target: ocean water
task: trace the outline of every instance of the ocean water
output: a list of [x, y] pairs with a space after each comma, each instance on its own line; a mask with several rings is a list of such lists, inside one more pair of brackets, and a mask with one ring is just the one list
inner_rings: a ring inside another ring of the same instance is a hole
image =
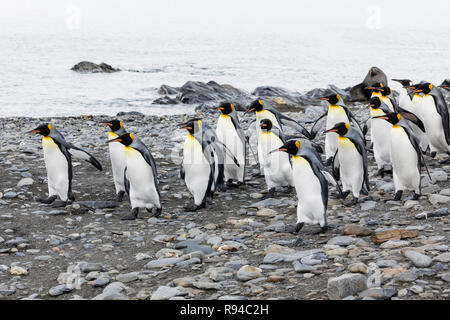
[[[0, 33], [0, 117], [19, 116], [30, 116], [34, 117], [97, 114], [115, 115], [119, 111], [138, 111], [148, 114], [173, 114], [191, 112], [194, 106], [181, 104], [168, 106], [152, 105], [152, 101], [160, 96], [156, 91], [161, 85], [180, 86], [190, 80], [206, 82], [212, 80], [222, 84], [227, 83], [250, 92], [257, 87], [265, 85], [278, 86], [300, 92], [333, 84], [343, 88], [360, 83], [371, 66], [378, 66], [391, 78], [409, 78], [413, 80], [427, 80], [438, 85], [446, 78], [450, 78], [450, 29], [428, 30], [402, 29], [394, 32], [342, 27], [331, 30], [298, 30], [290, 34], [265, 34], [203, 35], [189, 34], [167, 35], [150, 31], [137, 34], [115, 32], [99, 34], [90, 32], [82, 33], [53, 32], [44, 34], [21, 32]], [[85, 59], [96, 63], [105, 62], [116, 68], [138, 70], [143, 72], [131, 72], [125, 71], [109, 74], [79, 74], [70, 70], [73, 65]]]

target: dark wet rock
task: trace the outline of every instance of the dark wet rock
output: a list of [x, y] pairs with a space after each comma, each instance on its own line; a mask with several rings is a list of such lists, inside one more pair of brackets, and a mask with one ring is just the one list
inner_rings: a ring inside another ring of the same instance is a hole
[[391, 298], [396, 295], [397, 295], [397, 290], [394, 288], [370, 288], [368, 289], [363, 291], [358, 294], [358, 296], [362, 298], [367, 297], [374, 298], [372, 299], [379, 300], [387, 300]]
[[82, 61], [72, 67], [71, 70], [82, 73], [110, 73], [120, 71], [120, 69], [116, 69], [109, 65], [105, 63], [96, 64], [88, 61]]
[[122, 112], [118, 112], [116, 116], [120, 117], [125, 116], [140, 116], [144, 117], [144, 114], [140, 112], [136, 111], [120, 111]]
[[180, 89], [180, 94], [176, 97], [180, 102], [188, 104], [211, 102], [219, 102], [225, 100], [229, 101], [235, 104], [238, 110], [244, 111], [246, 104], [252, 100], [248, 93], [244, 91], [227, 84], [221, 85], [213, 81], [206, 83], [198, 81], [187, 81]]
[[158, 90], [159, 95], [160, 94], [169, 95], [178, 94], [180, 89], [181, 88], [177, 88], [173, 87], [163, 84]]
[[77, 204], [96, 209], [114, 208], [117, 207], [117, 202], [113, 201], [78, 201]]
[[381, 83], [385, 86], [387, 86], [388, 82], [387, 78], [385, 74], [382, 70], [377, 67], [372, 67], [367, 74], [362, 83], [352, 87], [350, 90], [350, 95], [351, 101], [366, 101], [370, 98], [370, 94], [369, 90], [365, 89], [367, 87], [377, 83]]
[[175, 99], [168, 96], [165, 96], [154, 100], [152, 103], [152, 104], [165, 105], [169, 105], [178, 104], [179, 102], [179, 101]]

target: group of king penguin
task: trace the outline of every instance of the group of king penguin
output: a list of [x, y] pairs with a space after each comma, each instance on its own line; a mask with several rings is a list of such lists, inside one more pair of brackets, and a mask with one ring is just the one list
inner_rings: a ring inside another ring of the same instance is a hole
[[[288, 228], [291, 233], [298, 233], [305, 224], [319, 224], [321, 233], [328, 229], [326, 213], [330, 183], [335, 187], [343, 201], [351, 193], [354, 199], [343, 203], [348, 206], [356, 204], [361, 194], [368, 195], [370, 190], [367, 153], [371, 151], [365, 137], [370, 127], [371, 144], [379, 175], [392, 174], [395, 190], [394, 200], [400, 200], [404, 191], [409, 190], [413, 192], [413, 198], [418, 199], [421, 193], [421, 168], [426, 166], [424, 154], [434, 158], [438, 152], [450, 154], [449, 121], [449, 110], [440, 90], [450, 90], [447, 86], [437, 87], [425, 81], [415, 84], [405, 79], [392, 79], [402, 85], [398, 99], [394, 99], [391, 88], [380, 82], [366, 88], [372, 93], [368, 106], [370, 117], [360, 124], [338, 94], [331, 94], [320, 98], [329, 104], [326, 112], [317, 119], [303, 122], [294, 120], [279, 112], [266, 101], [258, 99], [249, 104], [244, 116], [255, 113], [255, 131], [252, 123], [246, 130], [242, 127], [235, 105], [229, 102], [222, 103], [216, 108], [220, 113], [215, 130], [200, 118], [194, 118], [177, 126], [186, 130], [180, 174], [193, 198], [193, 203], [185, 207], [185, 211], [195, 211], [213, 203], [214, 193], [233, 188], [245, 188], [245, 170], [247, 163], [247, 151], [250, 150], [259, 165], [259, 174], [264, 176], [267, 188], [266, 198], [275, 197], [276, 188], [295, 188], [298, 200], [296, 224]], [[140, 209], [145, 209], [157, 217], [162, 213], [162, 207], [156, 163], [146, 145], [132, 133], [127, 132], [122, 122], [116, 119], [103, 123], [109, 127], [108, 144], [117, 201], [121, 202], [127, 192], [131, 205], [131, 212], [121, 218], [125, 220], [135, 220]], [[98, 169], [103, 170], [100, 162], [87, 152], [68, 143], [52, 124], [42, 124], [29, 132], [42, 134], [42, 143], [48, 180], [48, 198], [37, 198], [41, 203], [50, 204], [60, 197], [62, 207], [70, 200], [74, 201], [72, 190], [72, 156], [89, 162]], [[319, 132], [325, 134], [324, 149], [314, 140]], [[257, 157], [253, 151], [249, 139], [256, 133]], [[286, 126], [290, 127], [296, 134], [288, 136], [285, 132]], [[320, 120], [326, 117], [325, 130], [318, 129], [324, 124]], [[304, 125], [313, 123], [308, 131]], [[326, 155], [323, 163], [321, 153]]]

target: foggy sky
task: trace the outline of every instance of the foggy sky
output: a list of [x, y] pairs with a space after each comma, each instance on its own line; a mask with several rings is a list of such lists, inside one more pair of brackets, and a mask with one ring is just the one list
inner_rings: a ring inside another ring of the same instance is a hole
[[[381, 0], [359, 1], [343, 0], [339, 1], [251, 0], [154, 0], [150, 1], [140, 0], [94, 0], [0, 0], [0, 32], [37, 32], [42, 34], [60, 32], [141, 32], [158, 34], [177, 33], [200, 33], [230, 35], [237, 32], [256, 33], [275, 33], [279, 32], [288, 33], [311, 28], [332, 28], [336, 25], [354, 28], [365, 28], [370, 21], [373, 10], [377, 11], [375, 19], [376, 27], [390, 31], [412, 27], [429, 29], [442, 28], [450, 31], [448, 16], [450, 12], [450, 0], [403, 0], [397, 1]], [[74, 11], [79, 12], [79, 28], [71, 29], [66, 26]]]

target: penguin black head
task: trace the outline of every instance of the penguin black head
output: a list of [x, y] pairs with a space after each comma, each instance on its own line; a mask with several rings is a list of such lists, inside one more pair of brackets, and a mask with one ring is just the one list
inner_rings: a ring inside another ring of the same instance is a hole
[[264, 109], [264, 105], [262, 100], [260, 99], [256, 99], [258, 100], [253, 101], [248, 108], [249, 109], [245, 112], [247, 113], [255, 111], [260, 111]]
[[50, 124], [41, 124], [35, 129], [28, 132], [31, 133], [38, 133], [44, 136], [46, 136], [50, 135], [53, 129], [53, 126]]
[[332, 105], [336, 105], [341, 99], [340, 95], [338, 94], [333, 94], [323, 97], [321, 97], [320, 100], [324, 100], [329, 102]]
[[325, 133], [328, 133], [333, 132], [339, 134], [340, 136], [344, 136], [349, 130], [350, 128], [349, 124], [348, 124], [344, 122], [338, 122], [340, 123], [336, 123], [334, 127], [330, 129], [325, 131]]
[[369, 107], [374, 109], [378, 109], [382, 105], [382, 101], [380, 97], [376, 96], [374, 97], [372, 97], [369, 101]]
[[134, 140], [135, 139], [134, 134], [130, 133], [126, 133], [114, 139], [107, 141], [107, 143], [115, 142], [119, 142], [126, 146], [128, 146], [132, 144]]
[[390, 87], [386, 86], [380, 88], [380, 92], [381, 92], [383, 96], [388, 96], [393, 93], [392, 92], [392, 91]]
[[384, 115], [380, 116], [376, 116], [372, 118], [375, 119], [383, 119], [387, 121], [393, 125], [395, 125], [400, 121], [402, 117], [399, 113], [394, 112]]
[[260, 121], [260, 128], [264, 130], [269, 131], [272, 129], [273, 125], [272, 121], [269, 119], [264, 119]]
[[234, 111], [235, 109], [234, 105], [231, 103], [226, 102], [219, 105], [216, 109], [220, 110], [222, 114], [227, 115]]
[[123, 127], [123, 123], [119, 120], [111, 120], [103, 123], [109, 126], [111, 131], [114, 132], [119, 130]]
[[421, 92], [425, 94], [429, 94], [432, 90], [434, 86], [431, 83], [425, 82], [423, 83], [422, 83], [415, 88], [417, 89], [412, 92], [416, 93], [420, 93]]
[[202, 120], [199, 118], [195, 118], [179, 125], [181, 127], [187, 130], [192, 135], [194, 135], [201, 127]]
[[297, 140], [290, 140], [285, 143], [285, 144], [275, 151], [282, 151], [292, 155], [296, 155], [300, 149], [300, 142]]
[[410, 86], [412, 81], [408, 79], [390, 79], [397, 82], [399, 82], [402, 86], [402, 87], [406, 88]]

